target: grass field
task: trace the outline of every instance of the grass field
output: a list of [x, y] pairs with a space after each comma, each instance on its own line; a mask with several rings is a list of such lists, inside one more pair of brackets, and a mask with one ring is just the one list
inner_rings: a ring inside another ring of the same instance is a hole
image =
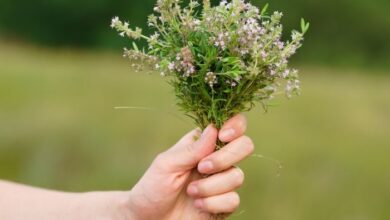
[[[44, 49], [0, 43], [0, 178], [50, 188], [75, 191], [121, 189], [129, 189], [142, 174], [156, 154], [172, 145], [187, 130], [192, 129], [191, 121], [181, 117], [174, 105], [174, 99], [169, 87], [157, 76], [131, 72], [129, 64], [117, 54], [64, 50]], [[292, 100], [279, 99], [274, 102], [279, 106], [271, 108], [269, 113], [265, 114], [259, 109], [247, 114], [249, 121], [249, 133], [256, 145], [256, 153], [283, 162], [283, 169], [279, 169], [277, 163], [272, 159], [250, 158], [240, 165], [246, 173], [246, 184], [240, 191], [242, 195], [242, 205], [239, 211], [232, 219], [267, 220], [385, 220], [390, 218], [390, 75], [385, 73], [367, 73], [357, 70], [346, 70], [318, 67], [302, 66], [303, 84], [303, 95]], [[152, 110], [113, 110], [114, 106], [144, 106]]]

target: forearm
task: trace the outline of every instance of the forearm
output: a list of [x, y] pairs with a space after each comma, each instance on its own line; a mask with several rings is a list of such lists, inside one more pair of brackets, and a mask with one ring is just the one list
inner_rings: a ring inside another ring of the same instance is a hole
[[90, 219], [97, 220], [128, 220], [133, 219], [130, 211], [127, 206], [127, 202], [128, 192], [101, 192], [79, 193], [69, 193], [40, 189], [21, 185], [8, 182], [0, 181], [0, 219], [5, 220], [23, 220], [27, 219], [32, 220], [86, 220]]

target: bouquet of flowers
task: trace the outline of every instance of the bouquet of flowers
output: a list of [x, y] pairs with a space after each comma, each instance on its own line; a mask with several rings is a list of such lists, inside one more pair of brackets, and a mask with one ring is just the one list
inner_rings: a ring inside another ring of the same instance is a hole
[[123, 22], [117, 17], [112, 18], [111, 27], [117, 30], [120, 36], [136, 40], [143, 39], [147, 41], [148, 48], [140, 50], [134, 41], [132, 49], [124, 48], [124, 57], [133, 60], [132, 66], [138, 71], [147, 67], [158, 70], [162, 76], [166, 77], [174, 89], [178, 105], [184, 113], [193, 119], [197, 126], [203, 129], [212, 122], [219, 129], [224, 122], [236, 114], [252, 109], [257, 102], [266, 108], [269, 100], [273, 98], [274, 93], [282, 88], [288, 97], [299, 93], [300, 87], [298, 71], [289, 67], [289, 59], [302, 45], [303, 38], [310, 25], [301, 19], [301, 31], [292, 30], [291, 39], [287, 41], [282, 40], [281, 12], [267, 13], [268, 4], [261, 9], [243, 0], [222, 1], [216, 6], [211, 6], [209, 0], [203, 0], [203, 5], [195, 0], [190, 0], [187, 6], [183, 6], [182, 0], [158, 0], [154, 9], [155, 13], [148, 17], [148, 26], [156, 30], [152, 36], [145, 36], [140, 28], [130, 28], [128, 22]]

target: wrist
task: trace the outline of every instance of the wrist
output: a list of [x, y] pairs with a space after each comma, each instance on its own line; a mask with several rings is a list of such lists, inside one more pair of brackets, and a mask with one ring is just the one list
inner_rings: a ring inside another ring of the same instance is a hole
[[114, 192], [97, 192], [87, 193], [86, 196], [88, 198], [86, 202], [90, 204], [95, 204], [95, 214], [98, 215], [96, 219], [109, 220], [137, 220], [129, 203], [130, 197], [129, 199], [130, 192], [122, 192], [116, 191]]
[[111, 204], [111, 215], [113, 220], [135, 220], [139, 219], [137, 218], [131, 205], [130, 198], [130, 192], [125, 191], [127, 192], [111, 192], [112, 196]]

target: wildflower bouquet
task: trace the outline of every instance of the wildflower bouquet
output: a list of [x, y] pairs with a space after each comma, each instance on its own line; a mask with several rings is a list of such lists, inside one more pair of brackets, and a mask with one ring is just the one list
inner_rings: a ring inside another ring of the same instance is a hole
[[169, 82], [174, 88], [178, 106], [202, 128], [213, 122], [219, 129], [226, 120], [238, 113], [249, 110], [254, 107], [256, 103], [260, 103], [265, 107], [276, 91], [283, 86], [288, 97], [299, 93], [300, 83], [297, 70], [291, 69], [288, 65], [289, 58], [302, 46], [303, 37], [310, 25], [302, 19], [301, 24], [301, 31], [292, 31], [290, 41], [282, 41], [282, 25], [280, 24], [282, 16], [281, 12], [267, 13], [267, 5], [260, 9], [242, 0], [222, 1], [216, 6], [211, 6], [209, 0], [204, 0], [202, 5], [195, 0], [190, 0], [188, 5], [183, 7], [182, 0], [158, 0], [154, 9], [155, 13], [148, 17], [148, 26], [157, 30], [152, 36], [145, 36], [140, 28], [130, 28], [129, 23], [120, 21], [117, 16], [112, 19], [111, 27], [117, 30], [121, 36], [134, 40], [143, 39], [147, 41], [148, 46], [147, 50], [140, 50], [133, 41], [133, 49], [124, 48], [124, 56], [134, 61], [132, 65], [137, 71], [145, 67], [150, 67], [159, 71], [161, 75], [167, 77]]

